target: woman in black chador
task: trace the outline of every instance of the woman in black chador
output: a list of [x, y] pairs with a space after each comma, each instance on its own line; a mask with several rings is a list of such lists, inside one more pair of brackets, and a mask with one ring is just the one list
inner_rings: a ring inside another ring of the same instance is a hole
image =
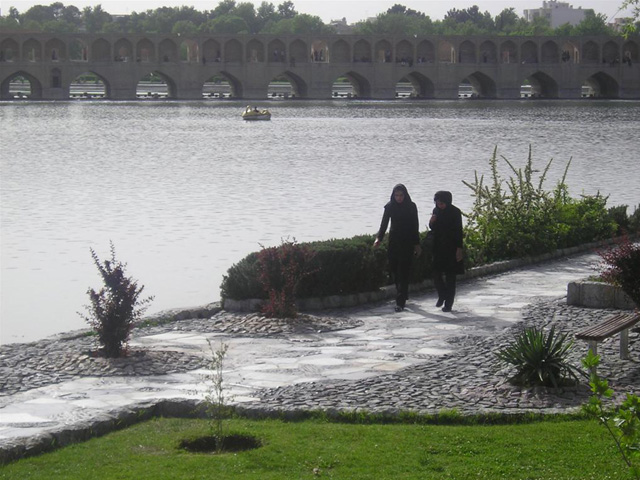
[[410, 197], [406, 188], [403, 184], [398, 184], [393, 189], [390, 200], [385, 206], [382, 221], [373, 246], [377, 248], [382, 241], [390, 220], [391, 224], [389, 234], [388, 249], [389, 269], [397, 291], [395, 311], [400, 311], [404, 309], [408, 295], [408, 287], [411, 268], [412, 257], [420, 255], [421, 251], [419, 235], [419, 227], [417, 207]]
[[433, 263], [434, 283], [438, 293], [438, 299], [436, 307], [444, 306], [442, 310], [449, 313], [453, 305], [456, 288], [456, 274], [464, 274], [463, 255], [463, 240], [462, 217], [461, 211], [452, 204], [452, 193], [447, 191], [437, 191], [434, 197], [435, 207], [428, 225], [434, 234], [433, 255]]

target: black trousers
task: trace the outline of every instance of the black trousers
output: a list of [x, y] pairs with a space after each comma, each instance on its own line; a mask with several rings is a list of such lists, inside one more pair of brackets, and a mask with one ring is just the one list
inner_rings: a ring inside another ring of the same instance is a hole
[[444, 306], [449, 309], [453, 306], [456, 290], [456, 273], [451, 271], [442, 272], [434, 270], [433, 277], [434, 284], [437, 291], [439, 300], [444, 301]]
[[391, 277], [396, 287], [396, 305], [400, 307], [404, 308], [408, 297], [408, 291], [413, 253], [412, 249], [407, 248], [405, 249], [398, 249], [392, 254], [389, 255], [389, 267]]

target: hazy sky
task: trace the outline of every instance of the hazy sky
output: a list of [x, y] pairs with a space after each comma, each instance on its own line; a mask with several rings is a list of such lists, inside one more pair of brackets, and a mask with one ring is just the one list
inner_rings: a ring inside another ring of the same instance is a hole
[[[376, 0], [292, 0], [298, 12], [319, 16], [326, 23], [333, 19], [346, 18], [348, 23], [353, 23], [384, 12], [396, 3], [423, 12], [435, 20], [442, 19], [448, 10], [454, 8], [463, 9], [477, 4], [482, 12], [489, 11], [492, 16], [499, 14], [504, 8], [514, 7], [517, 14], [522, 16], [523, 10], [542, 7], [542, 0], [433, 0], [429, 1], [399, 0], [380, 1]], [[79, 8], [101, 4], [103, 9], [112, 14], [139, 12], [164, 6], [191, 6], [199, 10], [210, 10], [219, 4], [219, 0], [58, 0], [67, 5], [74, 5]], [[624, 11], [619, 11], [619, 7], [623, 0], [577, 0], [568, 2], [576, 8], [592, 9], [607, 16], [609, 20], [626, 15]], [[24, 12], [34, 5], [49, 5], [56, 0], [0, 0], [0, 8], [4, 16], [11, 6], [16, 7], [20, 12]], [[285, 0], [266, 0], [277, 6]], [[263, 0], [253, 1], [257, 8]], [[235, 0], [239, 3], [247, 0]]]

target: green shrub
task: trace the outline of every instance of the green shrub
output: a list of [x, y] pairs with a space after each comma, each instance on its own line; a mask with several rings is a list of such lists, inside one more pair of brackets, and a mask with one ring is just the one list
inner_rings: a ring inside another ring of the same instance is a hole
[[616, 237], [621, 235], [629, 232], [630, 220], [629, 216], [627, 214], [628, 205], [619, 205], [621, 206], [610, 207], [608, 210], [608, 216], [610, 220], [616, 224]]
[[629, 234], [640, 234], [640, 205], [634, 209], [634, 214], [629, 216]]
[[89, 315], [81, 315], [92, 327], [97, 332], [99, 341], [102, 346], [102, 352], [106, 357], [115, 358], [125, 353], [130, 333], [135, 321], [140, 319], [146, 309], [146, 305], [152, 301], [153, 297], [149, 297], [143, 300], [139, 299], [145, 286], [138, 287], [137, 282], [126, 276], [125, 271], [126, 265], [116, 259], [114, 244], [110, 243], [111, 259], [101, 262], [93, 249], [91, 249], [91, 255], [105, 286], [99, 291], [89, 288], [87, 292], [90, 298], [91, 305], [86, 307]]
[[236, 264], [232, 265], [224, 276], [221, 286], [221, 298], [229, 298], [238, 300], [254, 298], [266, 298], [266, 294], [258, 278], [257, 264], [258, 260], [258, 252], [252, 252]]
[[615, 234], [619, 224], [611, 216], [606, 207], [607, 198], [597, 194], [593, 196], [582, 196], [580, 200], [567, 199], [564, 203], [558, 204], [557, 221], [559, 225], [557, 247], [564, 248], [612, 237]]
[[547, 334], [541, 329], [533, 327], [527, 328], [509, 345], [495, 353], [499, 360], [505, 364], [515, 367], [516, 372], [512, 379], [514, 383], [522, 385], [537, 385], [557, 387], [566, 378], [578, 379], [577, 375], [582, 372], [568, 362], [567, 358], [573, 346], [573, 341], [567, 341], [567, 334], [556, 335], [554, 326]]

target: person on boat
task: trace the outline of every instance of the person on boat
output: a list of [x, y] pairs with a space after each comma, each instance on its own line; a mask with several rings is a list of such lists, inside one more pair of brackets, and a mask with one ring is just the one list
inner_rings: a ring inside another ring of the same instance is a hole
[[439, 296], [435, 307], [443, 306], [442, 311], [451, 312], [454, 301], [456, 289], [456, 275], [464, 273], [463, 256], [463, 240], [462, 217], [461, 211], [452, 204], [452, 193], [447, 191], [438, 191], [434, 196], [435, 206], [428, 225], [434, 234], [433, 251], [433, 281]]
[[396, 305], [395, 309], [398, 313], [404, 309], [408, 296], [408, 288], [411, 270], [412, 257], [421, 255], [421, 250], [419, 232], [419, 226], [417, 206], [412, 200], [404, 184], [398, 184], [393, 188], [390, 200], [384, 207], [384, 211], [380, 227], [372, 247], [377, 248], [382, 241], [390, 221], [391, 225], [389, 232], [388, 251], [389, 270], [390, 275], [396, 286]]

